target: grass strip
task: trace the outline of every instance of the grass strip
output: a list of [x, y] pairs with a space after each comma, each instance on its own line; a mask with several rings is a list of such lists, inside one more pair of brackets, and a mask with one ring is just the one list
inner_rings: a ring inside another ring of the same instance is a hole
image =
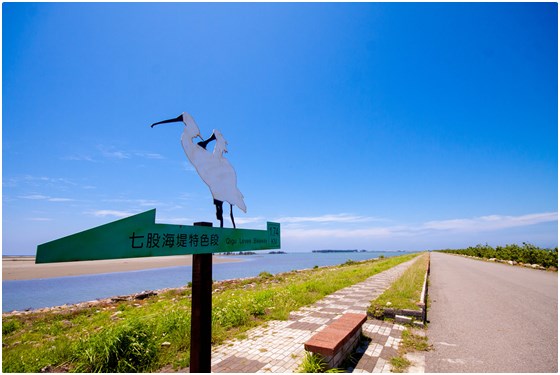
[[396, 282], [375, 300], [370, 305], [368, 312], [374, 316], [381, 318], [385, 307], [389, 307], [397, 309], [405, 309], [418, 310], [419, 308], [417, 304], [420, 300], [422, 290], [425, 276], [429, 263], [429, 253], [423, 253], [403, 274]]
[[324, 358], [319, 354], [306, 351], [302, 362], [297, 370], [298, 373], [341, 373], [345, 371], [337, 368], [330, 369]]
[[[167, 291], [140, 301], [124, 301], [113, 303], [106, 303], [87, 308], [33, 313], [24, 315], [2, 316], [3, 333], [2, 368], [3, 372], [38, 372], [42, 369], [58, 372], [152, 372], [162, 368], [183, 368], [189, 366], [191, 305], [191, 288], [182, 288]], [[242, 337], [244, 332], [269, 320], [286, 320], [291, 311], [310, 304], [340, 289], [362, 281], [371, 276], [414, 258], [419, 254], [408, 254], [400, 256], [362, 262], [348, 262], [343, 265], [272, 275], [264, 271], [259, 277], [214, 283], [212, 319], [212, 343], [217, 344], [235, 337]]]
[[429, 343], [424, 331], [404, 329], [401, 338], [402, 340], [399, 346], [398, 355], [391, 358], [390, 362], [392, 366], [392, 372], [399, 373], [407, 372], [408, 369], [412, 363], [407, 358], [408, 353], [420, 351], [429, 351], [433, 348]]

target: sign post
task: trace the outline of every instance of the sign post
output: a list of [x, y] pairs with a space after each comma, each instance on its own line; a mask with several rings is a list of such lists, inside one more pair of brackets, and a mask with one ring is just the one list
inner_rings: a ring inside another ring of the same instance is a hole
[[[212, 254], [193, 254], [192, 282], [191, 328], [190, 367], [190, 373], [211, 373], [211, 339], [212, 317]], [[212, 223], [202, 222], [194, 223], [194, 226], [212, 226]]]

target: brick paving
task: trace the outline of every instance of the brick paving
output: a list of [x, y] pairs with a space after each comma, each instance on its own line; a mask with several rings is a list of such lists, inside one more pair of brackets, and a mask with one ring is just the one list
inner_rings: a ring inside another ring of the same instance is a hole
[[401, 334], [405, 327], [401, 325], [392, 323], [374, 320], [367, 320], [362, 327], [362, 334], [372, 340], [355, 367], [353, 372], [358, 373], [382, 373], [391, 372], [391, 366], [389, 362], [391, 357], [398, 355], [398, 347], [401, 341]]
[[[334, 320], [339, 318], [345, 313], [362, 313], [366, 312], [370, 302], [384, 292], [415, 260], [411, 260], [375, 275], [362, 282], [335, 292], [312, 305], [303, 307], [291, 313], [288, 321], [271, 321], [264, 325], [248, 331], [246, 339], [229, 341], [212, 349], [212, 372], [246, 373], [263, 372], [277, 373], [296, 372], [304, 357], [304, 343]], [[353, 372], [390, 372], [389, 359], [396, 354], [403, 326], [397, 324], [368, 320], [363, 326], [363, 334], [373, 339]]]

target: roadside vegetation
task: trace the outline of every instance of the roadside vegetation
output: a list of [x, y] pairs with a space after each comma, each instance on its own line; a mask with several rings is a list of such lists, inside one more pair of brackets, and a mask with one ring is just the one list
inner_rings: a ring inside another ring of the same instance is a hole
[[[2, 368], [3, 372], [130, 372], [152, 372], [161, 369], [181, 369], [189, 366], [191, 306], [191, 287], [185, 287], [166, 291], [144, 299], [101, 303], [95, 306], [76, 309], [65, 309], [16, 315], [4, 314], [2, 320]], [[286, 320], [291, 312], [303, 306], [311, 304], [331, 293], [364, 280], [373, 275], [412, 259], [419, 254], [408, 254], [401, 256], [362, 262], [348, 262], [342, 265], [273, 275], [265, 271], [255, 278], [226, 281], [214, 283], [212, 319], [212, 344], [216, 345], [235, 337], [242, 337], [247, 330], [270, 320]]]
[[385, 292], [372, 302], [368, 310], [369, 314], [377, 318], [382, 318], [385, 308], [419, 310], [418, 302], [420, 302], [421, 294], [423, 287], [425, 275], [427, 271], [429, 262], [429, 253], [423, 253], [402, 275], [399, 279], [394, 282]]
[[558, 248], [552, 249], [544, 249], [525, 242], [522, 246], [514, 244], [503, 246], [498, 246], [494, 248], [488, 245], [478, 245], [474, 247], [469, 247], [465, 249], [449, 250], [439, 250], [446, 253], [458, 254], [488, 259], [494, 259], [508, 261], [530, 265], [535, 264], [551, 270], [558, 270]]
[[297, 371], [299, 373], [341, 373], [345, 371], [338, 368], [330, 369], [328, 365], [324, 359], [320, 354], [308, 352], [306, 350], [304, 358], [300, 366]]
[[407, 357], [408, 353], [420, 351], [428, 351], [432, 349], [431, 345], [429, 345], [427, 337], [425, 336], [425, 332], [420, 330], [412, 330], [407, 328], [402, 333], [401, 342], [397, 356], [391, 358], [392, 372], [399, 373], [406, 372], [412, 363]]

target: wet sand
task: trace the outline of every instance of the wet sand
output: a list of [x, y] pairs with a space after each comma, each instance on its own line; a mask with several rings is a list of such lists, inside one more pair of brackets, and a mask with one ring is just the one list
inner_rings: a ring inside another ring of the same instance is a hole
[[[35, 264], [35, 257], [21, 257], [15, 256], [2, 258], [2, 280], [23, 280], [94, 274], [132, 271], [159, 268], [179, 266], [188, 266], [192, 265], [192, 255], [134, 258], [107, 260], [37, 264]], [[227, 256], [213, 256], [213, 264], [241, 261], [238, 259]]]

